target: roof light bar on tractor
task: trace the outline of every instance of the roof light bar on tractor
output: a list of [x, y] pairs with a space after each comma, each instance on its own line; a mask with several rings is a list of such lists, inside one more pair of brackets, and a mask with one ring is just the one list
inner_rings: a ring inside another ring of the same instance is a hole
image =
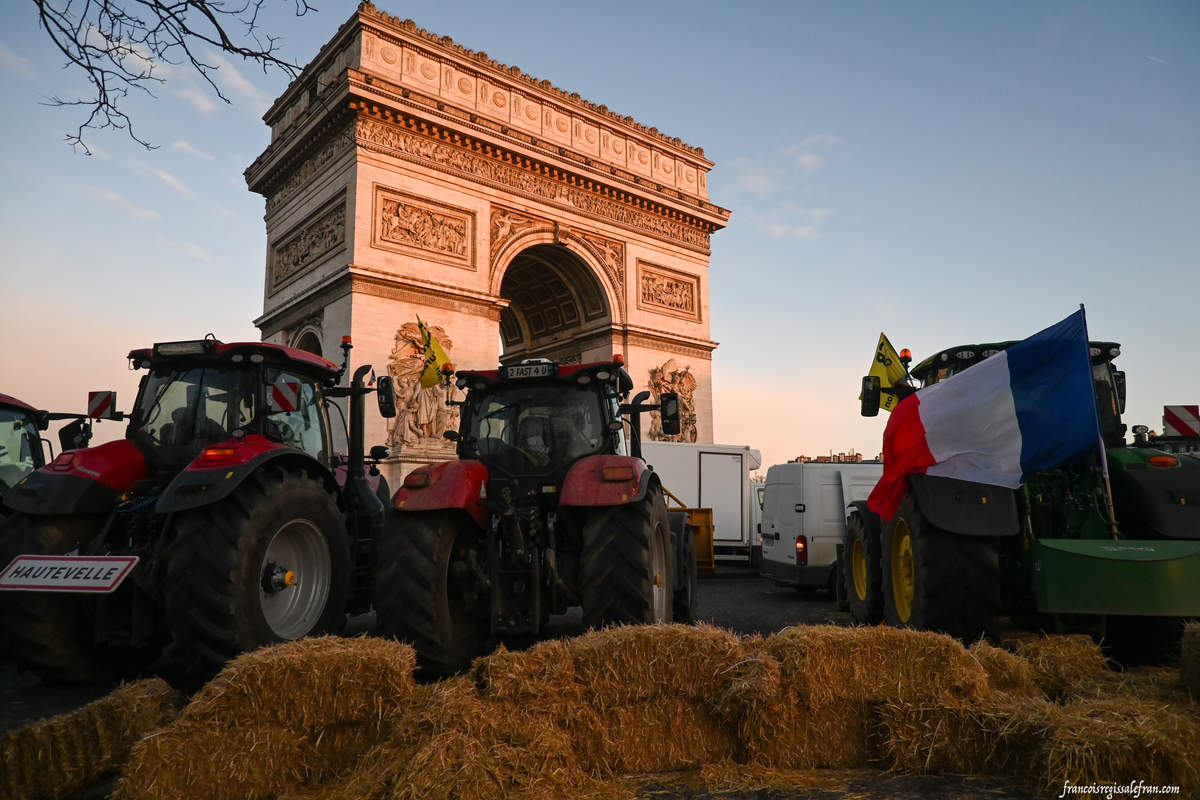
[[167, 357], [189, 355], [201, 355], [209, 353], [214, 347], [214, 339], [203, 339], [201, 340], [189, 340], [157, 343], [153, 345], [154, 356]]

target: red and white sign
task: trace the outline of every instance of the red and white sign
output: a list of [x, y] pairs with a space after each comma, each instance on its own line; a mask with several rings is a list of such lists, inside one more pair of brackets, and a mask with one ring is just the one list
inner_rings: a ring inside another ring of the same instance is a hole
[[1175, 406], [1164, 406], [1163, 420], [1164, 430], [1164, 436], [1172, 436], [1190, 438], [1200, 438], [1200, 405], [1177, 405]]
[[287, 380], [280, 376], [271, 387], [271, 406], [277, 410], [287, 412], [296, 411], [299, 406], [300, 385], [299, 381]]
[[112, 391], [93, 391], [88, 393], [88, 406], [87, 417], [94, 419], [111, 419], [115, 416], [116, 404], [116, 393]]
[[51, 556], [23, 555], [17, 557], [0, 572], [0, 590], [96, 593], [109, 593], [115, 590], [127, 576], [139, 560], [138, 556]]

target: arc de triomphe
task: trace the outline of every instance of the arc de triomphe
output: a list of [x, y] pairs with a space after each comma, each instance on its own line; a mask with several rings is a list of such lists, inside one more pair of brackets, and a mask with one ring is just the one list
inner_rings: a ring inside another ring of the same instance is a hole
[[[712, 442], [711, 351], [708, 299], [709, 236], [727, 223], [729, 212], [707, 200], [706, 176], [713, 165], [700, 150], [524, 74], [363, 3], [266, 113], [272, 142], [245, 172], [250, 189], [266, 197], [267, 257], [263, 314], [255, 322], [266, 341], [303, 347], [337, 361], [343, 334], [354, 337], [354, 364], [370, 363], [395, 375], [400, 415], [390, 422], [368, 413], [368, 445], [387, 441], [400, 458], [390, 475], [452, 452], [440, 433], [457, 423], [436, 390], [419, 388], [417, 317], [427, 323], [460, 368], [486, 368], [527, 357], [547, 357], [563, 363], [602, 360], [620, 352], [639, 389], [678, 389], [684, 399], [685, 439]], [[646, 420], [649, 436], [662, 438], [653, 420]]]

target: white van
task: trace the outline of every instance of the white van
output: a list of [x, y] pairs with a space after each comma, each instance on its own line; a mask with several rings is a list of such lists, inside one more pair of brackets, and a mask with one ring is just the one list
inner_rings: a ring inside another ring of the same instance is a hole
[[759, 572], [777, 584], [805, 588], [827, 588], [833, 595], [836, 584], [836, 548], [842, 541], [849, 503], [866, 499], [882, 475], [883, 463], [876, 461], [853, 463], [795, 462], [771, 466], [767, 471], [761, 522], [763, 556]]

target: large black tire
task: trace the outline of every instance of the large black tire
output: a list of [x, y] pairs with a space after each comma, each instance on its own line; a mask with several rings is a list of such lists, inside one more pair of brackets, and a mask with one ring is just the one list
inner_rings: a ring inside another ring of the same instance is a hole
[[696, 617], [698, 571], [695, 546], [695, 527], [687, 524], [687, 512], [669, 512], [670, 529], [676, 541], [677, 566], [676, 573], [678, 585], [674, 588], [672, 610], [673, 621], [681, 623], [693, 623]]
[[877, 624], [883, 620], [883, 572], [879, 531], [862, 518], [862, 512], [851, 512], [847, 519], [842, 552], [843, 565], [841, 569], [849, 610], [854, 621], [861, 624]]
[[[95, 598], [76, 594], [17, 591], [5, 591], [0, 609], [0, 633], [11, 653], [46, 681], [56, 683], [80, 683], [105, 681], [116, 676], [116, 664], [109, 649], [94, 642]], [[104, 516], [36, 516], [17, 514], [8, 520], [0, 536], [0, 559], [5, 566], [17, 555], [62, 555], [75, 549], [100, 531], [104, 522]]]
[[662, 493], [653, 488], [641, 502], [620, 506], [589, 509], [584, 523], [581, 567], [583, 622], [588, 628], [599, 628], [609, 624], [640, 624], [673, 621], [674, 555], [670, 547], [669, 522]]
[[1002, 581], [998, 556], [994, 543], [988, 538], [950, 534], [935, 527], [923, 516], [910, 492], [882, 536], [883, 594], [885, 618], [889, 625], [944, 632], [969, 643], [992, 632], [1002, 606]]
[[467, 551], [474, 547], [480, 564], [486, 564], [486, 555], [480, 530], [462, 512], [393, 513], [386, 534], [379, 545], [374, 585], [374, 601], [377, 617], [377, 634], [409, 641], [416, 650], [420, 667], [431, 675], [448, 675], [465, 670], [476, 656], [483, 654], [490, 634], [485, 598], [468, 565]]
[[211, 674], [236, 655], [267, 645], [340, 630], [345, 621], [350, 569], [347, 532], [334, 498], [317, 479], [269, 465], [249, 475], [231, 495], [207, 507], [179, 515], [175, 539], [168, 551], [165, 607], [170, 636], [169, 656], [195, 675]]

